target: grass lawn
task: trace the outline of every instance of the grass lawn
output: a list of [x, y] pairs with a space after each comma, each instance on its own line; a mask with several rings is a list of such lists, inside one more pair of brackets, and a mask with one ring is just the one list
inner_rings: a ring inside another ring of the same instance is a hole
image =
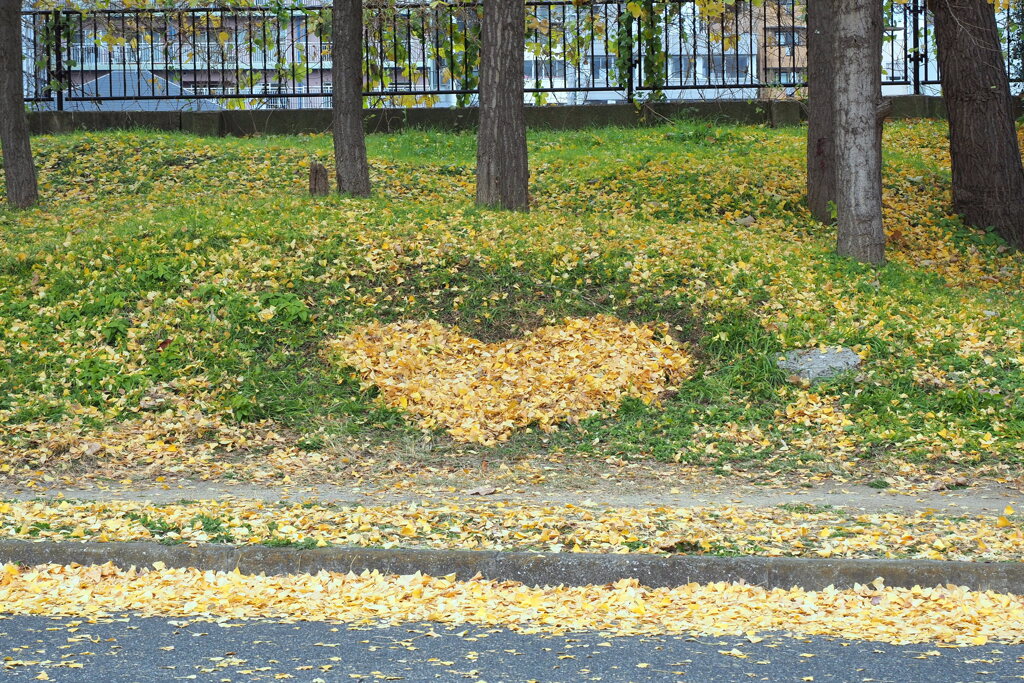
[[[654, 128], [530, 133], [533, 211], [525, 216], [473, 208], [475, 140], [471, 134], [420, 132], [369, 136], [374, 199], [308, 198], [305, 173], [312, 157], [329, 163], [330, 136], [211, 139], [143, 131], [49, 136], [34, 139], [44, 201], [32, 211], [0, 210], [0, 477], [121, 467], [147, 477], [192, 476], [284, 477], [303, 466], [324, 479], [364, 458], [401, 456], [404, 463], [478, 457], [507, 463], [542, 456], [662, 461], [722, 472], [797, 472], [874, 481], [887, 475], [1019, 478], [1024, 446], [1024, 309], [1021, 305], [1024, 260], [991, 234], [966, 228], [950, 211], [948, 155], [943, 122], [897, 122], [886, 125], [885, 212], [891, 263], [879, 271], [833, 257], [834, 231], [811, 220], [803, 204], [803, 130], [677, 122]], [[501, 342], [567, 319], [598, 315], [655, 325], [693, 359], [692, 373], [658, 401], [622, 398], [596, 416], [570, 415], [551, 430], [520, 429], [496, 446], [460, 441], [438, 428], [424, 434], [418, 421], [328, 353], [332, 341], [367, 324], [432, 319], [485, 342]], [[791, 380], [775, 363], [786, 350], [819, 345], [849, 345], [866, 359], [860, 370], [810, 387]]]

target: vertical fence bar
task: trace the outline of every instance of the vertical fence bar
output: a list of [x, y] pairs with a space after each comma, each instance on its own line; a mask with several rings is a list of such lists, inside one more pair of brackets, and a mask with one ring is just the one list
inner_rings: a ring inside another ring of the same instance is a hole
[[53, 76], [57, 83], [56, 103], [57, 111], [63, 111], [64, 107], [63, 78], [63, 50], [62, 43], [63, 33], [60, 10], [53, 11], [53, 28], [54, 72]]
[[633, 103], [635, 98], [635, 86], [634, 81], [635, 71], [635, 67], [639, 60], [636, 43], [633, 34], [633, 19], [631, 13], [627, 11], [620, 11], [620, 21], [626, 20], [626, 34], [630, 52], [629, 53], [627, 63], [627, 102]]
[[909, 9], [911, 17], [912, 28], [913, 26], [911, 41], [911, 56], [910, 61], [912, 65], [912, 74], [911, 78], [913, 95], [920, 95], [922, 91], [920, 73], [920, 66], [922, 61], [921, 48], [921, 29], [919, 19], [922, 15], [922, 11], [921, 4], [924, 0], [911, 0]]
[[[53, 95], [51, 86], [52, 72], [52, 47], [48, 44], [47, 33], [50, 22], [50, 14], [46, 12], [33, 15], [33, 38], [35, 50], [33, 55], [38, 55], [39, 65], [35, 71], [35, 79], [37, 91], [40, 91], [40, 79], [42, 79], [41, 92], [43, 99], [49, 102]], [[40, 44], [36, 45], [36, 40], [40, 40]]]

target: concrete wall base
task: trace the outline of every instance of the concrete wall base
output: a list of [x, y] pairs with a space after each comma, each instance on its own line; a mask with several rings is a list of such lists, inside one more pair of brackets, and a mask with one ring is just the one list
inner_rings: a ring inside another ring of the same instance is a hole
[[[91, 131], [144, 128], [166, 131], [181, 131], [203, 136], [236, 136], [325, 133], [332, 127], [330, 110], [226, 110], [217, 112], [34, 112], [29, 115], [31, 131], [35, 134], [55, 134], [81, 130]], [[723, 123], [768, 124], [774, 127], [799, 125], [806, 117], [805, 104], [796, 100], [755, 101], [741, 100], [710, 100], [672, 103], [640, 104], [569, 105], [526, 108], [527, 125], [532, 129], [571, 130], [607, 126], [633, 127], [657, 124], [680, 118], [711, 120]], [[409, 128], [422, 128], [458, 131], [475, 129], [478, 113], [477, 108], [421, 108], [399, 109], [366, 109], [365, 121], [367, 132], [393, 132]], [[945, 118], [946, 110], [941, 97], [907, 95], [888, 98], [892, 104], [891, 118]], [[1018, 115], [1024, 114], [1024, 103], [1017, 100]]]

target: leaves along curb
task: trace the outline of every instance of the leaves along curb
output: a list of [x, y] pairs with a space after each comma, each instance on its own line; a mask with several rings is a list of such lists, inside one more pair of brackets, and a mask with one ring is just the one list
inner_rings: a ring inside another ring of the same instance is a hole
[[906, 587], [954, 584], [972, 589], [1024, 594], [1024, 562], [991, 563], [919, 560], [827, 559], [746, 556], [734, 557], [623, 555], [580, 553], [544, 553], [410, 549], [376, 549], [333, 547], [311, 549], [277, 548], [261, 546], [168, 546], [150, 542], [112, 543], [36, 542], [0, 539], [0, 562], [24, 565], [79, 563], [83, 565], [111, 563], [123, 569], [131, 567], [148, 568], [159, 562], [168, 567], [274, 575], [377, 571], [383, 574], [404, 575], [418, 573], [434, 576], [454, 575], [461, 581], [480, 575], [486, 579], [515, 581], [530, 585], [603, 585], [631, 577], [648, 587], [670, 587], [690, 583], [743, 582], [768, 588], [842, 589], [882, 579], [888, 587]]

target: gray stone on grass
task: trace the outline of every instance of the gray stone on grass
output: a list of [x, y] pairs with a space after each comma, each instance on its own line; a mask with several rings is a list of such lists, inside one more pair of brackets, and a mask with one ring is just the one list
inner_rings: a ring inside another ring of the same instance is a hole
[[821, 350], [816, 348], [796, 350], [787, 353], [785, 359], [779, 361], [779, 367], [801, 378], [812, 382], [829, 378], [846, 371], [857, 368], [863, 361], [857, 353], [848, 348], [840, 347]]

